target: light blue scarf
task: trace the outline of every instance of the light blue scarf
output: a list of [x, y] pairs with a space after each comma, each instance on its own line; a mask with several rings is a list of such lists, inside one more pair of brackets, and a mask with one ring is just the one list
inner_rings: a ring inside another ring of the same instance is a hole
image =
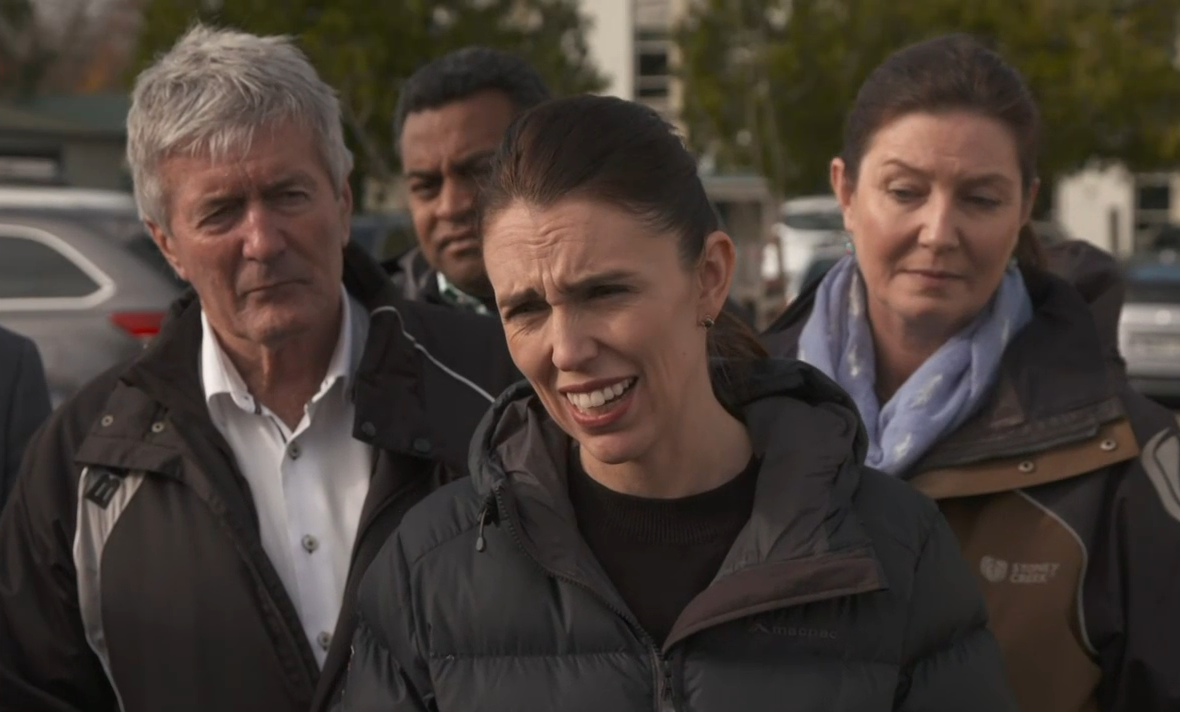
[[875, 394], [875, 351], [866, 311], [863, 282], [853, 256], [847, 256], [835, 265], [819, 284], [812, 312], [800, 336], [798, 358], [820, 369], [846, 390], [856, 404], [867, 429], [870, 445], [865, 464], [890, 474], [902, 475], [942, 437], [952, 432], [977, 410], [993, 384], [1004, 351], [1013, 336], [1032, 319], [1032, 305], [1019, 270], [1011, 266], [1006, 272], [992, 301], [971, 324], [943, 344], [902, 386], [882, 408]]

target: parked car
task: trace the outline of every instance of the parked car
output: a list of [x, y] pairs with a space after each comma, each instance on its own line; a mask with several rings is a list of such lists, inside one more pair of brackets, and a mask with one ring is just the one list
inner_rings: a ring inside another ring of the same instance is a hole
[[1169, 401], [1180, 399], [1180, 262], [1164, 259], [1156, 261], [1136, 261], [1125, 266], [1124, 273], [1126, 293], [1119, 326], [1120, 351], [1125, 360], [1129, 379], [1133, 387], [1149, 397]]
[[812, 255], [812, 259], [804, 271], [800, 280], [799, 291], [801, 292], [807, 289], [814, 283], [819, 282], [838, 261], [850, 253], [850, 248], [842, 246], [826, 246], [816, 249]]
[[129, 247], [130, 236], [120, 240], [110, 231], [66, 211], [0, 210], [0, 324], [33, 339], [41, 352], [54, 406], [77, 391], [82, 385], [122, 360], [132, 357], [158, 330], [169, 303], [180, 293], [179, 285]]
[[845, 248], [848, 238], [843, 226], [843, 218], [834, 196], [809, 196], [787, 200], [782, 207], [782, 217], [775, 229], [780, 248], [776, 257], [772, 251], [768, 251], [763, 267], [764, 280], [774, 279], [780, 272], [770, 260], [781, 259], [782, 265], [781, 275], [786, 278], [786, 294], [788, 301], [793, 300], [803, 288], [807, 271], [820, 252], [828, 252]]
[[[171, 301], [188, 286], [175, 275], [140, 221], [133, 196], [126, 192], [53, 186], [0, 186], [0, 324], [33, 338], [41, 351], [55, 406], [96, 375], [133, 354], [158, 331], [159, 324]], [[406, 215], [354, 215], [351, 238], [380, 258], [390, 242], [410, 227]]]

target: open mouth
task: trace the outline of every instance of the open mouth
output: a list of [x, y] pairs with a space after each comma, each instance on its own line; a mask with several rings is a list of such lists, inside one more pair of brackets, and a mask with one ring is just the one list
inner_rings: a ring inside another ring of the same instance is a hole
[[610, 411], [615, 404], [632, 390], [639, 378], [633, 377], [601, 389], [593, 391], [580, 393], [566, 393], [566, 398], [577, 411], [585, 415], [592, 416], [601, 415]]

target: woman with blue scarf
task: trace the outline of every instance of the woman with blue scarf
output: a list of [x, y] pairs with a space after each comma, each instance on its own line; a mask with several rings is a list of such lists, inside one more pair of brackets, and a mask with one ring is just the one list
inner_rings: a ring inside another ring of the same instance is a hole
[[[1121, 299], [1111, 260], [1078, 245], [1060, 245], [1047, 257], [1027, 225], [1038, 187], [1035, 170], [1039, 115], [1023, 79], [997, 55], [965, 36], [950, 36], [908, 47], [887, 59], [863, 84], [847, 121], [844, 150], [831, 164], [831, 184], [841, 206], [853, 249], [816, 286], [801, 295], [763, 337], [773, 356], [793, 356], [818, 368], [842, 387], [856, 404], [870, 438], [866, 464], [908, 482], [938, 502], [980, 580], [994, 632], [1004, 653], [1007, 674], [1021, 708], [1041, 712], [1149, 712], [1180, 709], [1180, 494], [1180, 437], [1174, 416], [1129, 389], [1115, 348], [1115, 303]], [[1053, 274], [1047, 265], [1057, 259], [1072, 260], [1073, 284]]]

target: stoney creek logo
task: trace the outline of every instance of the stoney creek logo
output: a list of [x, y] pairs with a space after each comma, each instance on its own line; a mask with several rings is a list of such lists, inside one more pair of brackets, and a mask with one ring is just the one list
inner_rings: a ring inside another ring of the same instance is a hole
[[1003, 583], [1022, 584], [1045, 584], [1054, 578], [1060, 567], [1059, 563], [1054, 562], [1032, 563], [1010, 563], [1004, 560], [989, 556], [983, 556], [980, 562], [980, 572], [986, 581], [995, 584]]

